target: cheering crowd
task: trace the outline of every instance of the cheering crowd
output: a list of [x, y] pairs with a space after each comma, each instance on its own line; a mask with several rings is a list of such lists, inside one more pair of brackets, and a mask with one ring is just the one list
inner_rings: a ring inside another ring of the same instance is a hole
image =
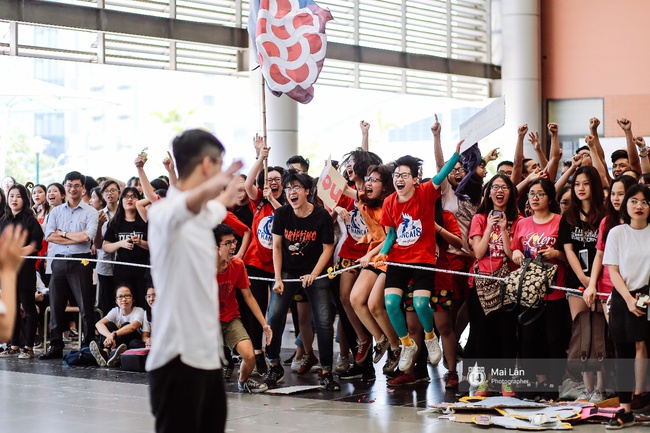
[[[136, 176], [125, 183], [107, 176], [96, 179], [73, 170], [60, 184], [24, 186], [5, 176], [0, 195], [0, 230], [14, 225], [25, 230], [6, 229], [0, 240], [0, 272], [3, 286], [0, 308], [0, 336], [8, 341], [0, 358], [32, 359], [39, 344], [50, 344], [39, 359], [62, 359], [65, 339], [79, 334], [100, 367], [116, 367], [127, 348], [151, 348], [152, 401], [157, 422], [171, 402], [153, 392], [171, 384], [161, 372], [177, 363], [202, 370], [219, 369], [229, 381], [239, 359], [238, 387], [241, 392], [262, 392], [281, 383], [286, 374], [305, 375], [317, 369], [322, 390], [340, 391], [340, 380], [376, 381], [374, 364], [382, 362], [388, 386], [395, 387], [430, 381], [427, 365], [443, 362], [445, 389], [457, 389], [464, 376], [456, 371], [459, 359], [481, 360], [487, 371], [506, 365], [527, 371], [528, 386], [518, 389], [487, 374], [472, 391], [477, 396], [499, 395], [558, 399], [564, 378], [570, 376], [581, 392], [571, 398], [598, 403], [608, 398], [608, 389], [616, 389], [622, 408], [606, 427], [623, 428], [635, 422], [631, 411], [648, 409], [650, 396], [646, 391], [648, 325], [650, 237], [650, 161], [644, 139], [633, 135], [629, 119], [619, 119], [627, 145], [606, 157], [597, 136], [598, 118], [590, 119], [584, 145], [563, 163], [557, 124], [549, 124], [550, 147], [547, 158], [537, 134], [520, 125], [513, 162], [500, 159], [497, 149], [482, 155], [476, 143], [460, 154], [461, 141], [452, 155], [443, 155], [440, 122], [432, 125], [433, 151], [437, 173], [432, 179], [421, 178], [423, 160], [408, 154], [390, 162], [367, 150], [369, 123], [361, 122], [362, 146], [344, 155], [338, 168], [348, 183], [334, 209], [327, 209], [317, 195], [318, 180], [308, 176], [309, 161], [296, 154], [284, 167], [267, 165], [270, 149], [259, 135], [253, 140], [257, 159], [248, 175], [234, 174], [238, 166], [220, 171], [223, 146], [209, 133], [191, 129], [174, 140], [174, 155], [162, 161], [168, 175], [150, 181], [145, 172], [146, 152], [135, 157]], [[528, 263], [531, 259], [557, 265], [552, 288], [545, 293], [542, 307], [504, 308], [500, 279]], [[288, 359], [281, 359], [282, 338], [289, 311], [296, 331], [295, 353]], [[595, 355], [578, 353], [587, 328], [592, 344], [606, 349]], [[43, 342], [43, 311], [50, 307], [49, 342]], [[81, 314], [80, 331], [65, 309], [77, 305]], [[597, 361], [616, 357], [615, 384], [606, 363]], [[196, 316], [187, 329], [177, 329], [179, 317]], [[523, 155], [526, 137], [535, 151], [535, 160]], [[14, 244], [21, 243], [20, 255], [43, 257], [19, 262]], [[218, 288], [218, 312], [210, 296], [211, 284]], [[459, 337], [469, 325], [467, 345], [459, 346]], [[218, 340], [226, 347], [223, 365], [219, 357]], [[170, 292], [176, 282], [184, 291]], [[598, 358], [581, 364], [571, 360]], [[13, 334], [3, 332], [14, 322]], [[335, 338], [341, 350], [334, 356]], [[550, 360], [540, 367], [533, 360]], [[202, 274], [213, 268], [207, 282]], [[316, 337], [319, 355], [312, 349]]]

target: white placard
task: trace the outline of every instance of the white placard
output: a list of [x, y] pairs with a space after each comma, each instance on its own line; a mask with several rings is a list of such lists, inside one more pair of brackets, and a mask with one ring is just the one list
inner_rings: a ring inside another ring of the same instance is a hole
[[331, 163], [331, 156], [330, 156], [326, 165], [320, 175], [318, 185], [317, 195], [323, 202], [327, 209], [331, 211], [337, 204], [342, 195], [344, 189], [347, 183], [344, 177], [334, 169]]
[[459, 128], [459, 134], [460, 138], [465, 140], [461, 147], [461, 153], [505, 124], [505, 96], [502, 96], [485, 107], [474, 115], [469, 119], [461, 124]]

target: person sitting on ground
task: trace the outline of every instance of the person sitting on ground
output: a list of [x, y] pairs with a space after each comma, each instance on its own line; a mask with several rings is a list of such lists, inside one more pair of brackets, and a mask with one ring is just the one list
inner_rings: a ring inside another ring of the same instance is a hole
[[155, 289], [151, 280], [148, 280], [148, 286], [146, 295], [146, 299], [149, 309], [145, 311], [145, 315], [144, 320], [142, 327], [142, 341], [146, 349], [150, 348], [151, 343], [152, 319], [152, 313], [151, 313], [156, 296]]
[[93, 340], [90, 344], [90, 350], [100, 367], [116, 367], [119, 363], [121, 354], [129, 348], [139, 348], [142, 334], [141, 329], [145, 313], [141, 307], [134, 307], [133, 293], [129, 285], [119, 285], [116, 291], [116, 301], [117, 307], [113, 308], [104, 318], [97, 322], [95, 326], [100, 335], [100, 344]]
[[244, 300], [259, 322], [266, 337], [267, 344], [271, 342], [273, 333], [250, 290], [250, 282], [243, 261], [235, 256], [237, 242], [235, 238], [235, 229], [225, 224], [219, 224], [214, 231], [215, 238], [217, 245], [217, 278], [219, 294], [220, 318], [224, 341], [230, 350], [236, 350], [242, 357], [238, 381], [238, 388], [240, 392], [259, 393], [268, 390], [268, 386], [249, 378], [255, 366], [255, 355], [252, 342], [246, 331], [240, 318], [239, 308], [236, 296], [236, 289], [240, 290]]

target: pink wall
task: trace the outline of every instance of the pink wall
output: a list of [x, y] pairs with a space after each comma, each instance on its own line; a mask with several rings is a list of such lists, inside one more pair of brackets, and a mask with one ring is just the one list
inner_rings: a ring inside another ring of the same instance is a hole
[[605, 98], [605, 115], [604, 124], [606, 136], [623, 136], [622, 131], [615, 122], [617, 118], [626, 117], [632, 120], [635, 135], [650, 135], [650, 0], [542, 0], [542, 93], [544, 99], [586, 98]]

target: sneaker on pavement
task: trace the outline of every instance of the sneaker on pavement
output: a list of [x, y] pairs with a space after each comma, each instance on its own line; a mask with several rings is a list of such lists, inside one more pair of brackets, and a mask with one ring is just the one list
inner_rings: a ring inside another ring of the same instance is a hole
[[488, 397], [489, 393], [489, 384], [490, 386], [489, 380], [485, 380], [485, 381], [479, 384], [474, 393], [474, 396], [479, 397]]
[[412, 346], [402, 346], [401, 354], [399, 360], [399, 370], [403, 372], [409, 369], [413, 364], [413, 360], [418, 349], [417, 343], [413, 342]]
[[280, 365], [271, 365], [267, 374], [264, 383], [269, 387], [277, 386], [276, 385], [283, 380], [284, 376], [284, 368]]
[[595, 389], [591, 394], [590, 399], [589, 397], [589, 402], [595, 404], [600, 403], [605, 400], [605, 397], [602, 390], [598, 389]]
[[503, 397], [514, 397], [517, 395], [516, 394], [509, 383], [503, 383], [501, 387], [501, 393]]
[[[302, 364], [302, 358], [298, 359], [297, 359], [294, 357], [291, 362], [291, 371], [296, 372], [298, 371]], [[303, 357], [304, 359], [304, 354]]]
[[232, 375], [234, 370], [232, 366], [229, 365], [223, 368], [223, 372], [224, 380], [227, 381], [231, 378]]
[[390, 344], [388, 340], [385, 335], [381, 337], [381, 338], [377, 343], [374, 348], [374, 352], [373, 363], [378, 363], [386, 352], [390, 347]]
[[401, 373], [396, 377], [386, 382], [388, 387], [397, 387], [416, 384], [417, 380], [416, 377], [412, 374]]
[[261, 383], [249, 378], [246, 382], [242, 382], [238, 381], [238, 390], [241, 392], [247, 392], [251, 394], [256, 393], [260, 393], [264, 392], [268, 390], [268, 385], [264, 383]]
[[622, 409], [617, 412], [616, 413], [615, 417], [610, 420], [606, 425], [606, 429], [620, 429], [634, 425], [635, 421], [634, 414], [631, 412], [626, 412]]
[[420, 372], [414, 371], [414, 374], [416, 379], [416, 383], [424, 383], [424, 382], [428, 383], [432, 380], [431, 379], [426, 368], [424, 370]]
[[349, 355], [343, 355], [340, 353], [337, 355], [335, 371], [338, 374], [344, 373], [348, 371], [350, 367]]
[[103, 350], [100, 349], [98, 345], [95, 341], [91, 341], [89, 345], [89, 348], [91, 353], [100, 367], [106, 367], [107, 365], [107, 361], [105, 357], [104, 358]]
[[264, 353], [258, 353], [260, 354], [255, 354], [255, 367], [259, 375], [265, 375], [268, 371], [268, 366], [267, 366], [265, 357]]
[[0, 358], [18, 357], [21, 353], [20, 349], [13, 349], [9, 346], [7, 349], [0, 353]]
[[320, 388], [327, 391], [340, 391], [340, 384], [334, 380], [333, 374], [330, 372], [326, 373], [321, 373], [319, 378], [320, 380]]
[[445, 382], [445, 389], [453, 389], [458, 388], [459, 381], [458, 374], [456, 371], [450, 371], [446, 373]]
[[128, 348], [125, 344], [121, 344], [112, 352], [110, 357], [106, 363], [107, 368], [108, 367], [116, 367], [118, 366], [120, 362], [121, 356]]
[[646, 393], [640, 394], [633, 394], [631, 402], [631, 411], [637, 411], [641, 412], [647, 410], [648, 410], [650, 402], [650, 393]]
[[591, 397], [591, 393], [589, 392], [585, 389], [585, 390], [581, 392], [579, 396], [577, 397], [575, 401], [589, 401]]
[[314, 366], [318, 364], [318, 358], [311, 351], [311, 353], [303, 355], [301, 365], [297, 371], [297, 374], [301, 375], [310, 372]]
[[375, 371], [374, 366], [373, 364], [370, 364], [365, 367], [361, 379], [362, 382], [367, 382], [367, 383], [376, 381], [376, 375]]
[[34, 357], [34, 353], [33, 349], [25, 349], [25, 347], [19, 355], [18, 354], [18, 359], [33, 359]]
[[347, 372], [339, 374], [338, 375], [341, 380], [354, 380], [362, 378], [365, 371], [366, 367], [362, 367], [355, 363], [353, 363]]
[[58, 349], [51, 347], [50, 347], [47, 352], [44, 353], [39, 356], [40, 361], [41, 360], [46, 360], [57, 359], [61, 360], [63, 357], [63, 353], [62, 349]]
[[355, 362], [360, 365], [364, 362], [368, 355], [372, 347], [372, 338], [368, 337], [364, 342], [357, 340], [357, 353], [355, 357]]
[[425, 339], [425, 345], [427, 349], [428, 353], [428, 360], [432, 365], [436, 366], [440, 361], [442, 357], [442, 353], [437, 336], [434, 335], [434, 337], [430, 339]]
[[399, 346], [396, 350], [391, 348], [388, 350], [388, 354], [386, 362], [382, 370], [384, 374], [389, 374], [394, 371], [398, 364], [401, 353], [401, 349]]

